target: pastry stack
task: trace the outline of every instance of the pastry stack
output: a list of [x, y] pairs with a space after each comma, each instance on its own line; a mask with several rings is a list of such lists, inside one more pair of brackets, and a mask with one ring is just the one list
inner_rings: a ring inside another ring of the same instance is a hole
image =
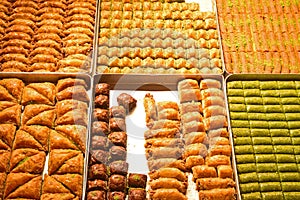
[[187, 176], [184, 172], [186, 169], [183, 160], [181, 160], [182, 154], [183, 141], [180, 137], [180, 121], [179, 108], [177, 102], [165, 101], [156, 103], [152, 95], [149, 92], [144, 99], [144, 106], [146, 114], [146, 122], [149, 129], [144, 133], [145, 141], [146, 156], [148, 163], [149, 172], [150, 179], [149, 183], [150, 189], [150, 199], [161, 199], [167, 196], [172, 199], [187, 199], [185, 195], [187, 190]]
[[[1, 162], [0, 173], [0, 199], [16, 199], [20, 198], [29, 199], [53, 199], [70, 198], [81, 199], [82, 193], [83, 170], [86, 138], [86, 126], [75, 125], [76, 121], [76, 117], [66, 114], [62, 117], [58, 117], [56, 122], [56, 117], [64, 113], [73, 108], [71, 104], [61, 107], [57, 101], [72, 101], [72, 97], [77, 100], [75, 96], [80, 96], [82, 101], [88, 102], [89, 98], [86, 91], [87, 87], [84, 80], [71, 78], [58, 80], [57, 84], [48, 82], [29, 83], [25, 84], [22, 80], [18, 79], [9, 78], [0, 80], [1, 90], [1, 131], [0, 149], [1, 154], [0, 158]], [[86, 85], [81, 91], [73, 89], [76, 82]], [[86, 109], [81, 111], [83, 116], [87, 117], [87, 106]], [[47, 153], [49, 156], [48, 166], [45, 166]]]
[[[2, 17], [3, 25], [5, 25], [5, 30], [4, 35], [1, 40], [2, 44], [1, 45], [1, 71], [12, 71], [14, 72], [27, 71], [30, 64], [29, 54], [32, 48], [32, 44], [34, 35], [35, 25], [37, 19], [36, 14], [38, 9], [38, 5], [33, 1], [25, 1], [17, 0], [16, 2], [10, 3], [5, 4], [5, 0], [2, 5], [3, 9], [7, 8], [6, 12], [3, 12]], [[10, 6], [9, 8], [6, 6]]]
[[198, 81], [191, 79], [186, 79], [179, 82], [178, 85], [179, 99], [181, 104], [182, 124], [183, 137], [185, 142], [185, 146], [183, 156], [187, 167], [193, 174], [193, 179], [196, 183], [196, 189], [199, 190], [199, 199], [218, 198], [233, 199], [235, 195], [235, 183], [233, 180], [233, 172], [231, 164], [231, 148], [228, 137], [226, 111], [225, 107], [224, 94], [221, 88], [221, 82], [214, 79], [202, 79], [199, 86]]

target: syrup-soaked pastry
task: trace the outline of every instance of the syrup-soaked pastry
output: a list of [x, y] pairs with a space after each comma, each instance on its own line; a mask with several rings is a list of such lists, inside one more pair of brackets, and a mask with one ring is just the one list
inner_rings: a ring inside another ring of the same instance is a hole
[[141, 188], [129, 188], [128, 193], [128, 200], [142, 200], [146, 199], [146, 190]]
[[162, 102], [157, 102], [157, 111], [159, 112], [165, 109], [173, 109], [178, 111], [179, 109], [178, 104], [176, 102], [168, 101], [160, 101]]
[[218, 177], [223, 178], [231, 178], [232, 180], [233, 176], [233, 170], [231, 166], [227, 165], [220, 165], [217, 167], [217, 171]]
[[200, 91], [199, 89], [184, 89], [179, 92], [179, 98], [181, 103], [192, 101], [198, 101], [202, 100], [201, 96]]
[[128, 187], [131, 188], [141, 188], [145, 189], [146, 188], [147, 180], [147, 175], [145, 174], [133, 173], [129, 173], [127, 181], [128, 183]]
[[92, 128], [92, 134], [96, 135], [105, 136], [109, 133], [109, 126], [107, 122], [101, 121], [95, 121], [94, 123], [93, 121]]
[[120, 118], [125, 119], [126, 115], [126, 111], [124, 107], [122, 106], [112, 106], [109, 110], [109, 116], [112, 118]]
[[8, 150], [12, 149], [14, 136], [15, 135], [16, 127], [12, 124], [0, 124], [0, 149], [3, 150]]
[[30, 57], [34, 57], [39, 54], [42, 55], [40, 54], [49, 55], [53, 55], [55, 58], [60, 59], [62, 58], [62, 54], [54, 48], [50, 47], [38, 47], [36, 48], [30, 53]]
[[186, 145], [192, 144], [201, 143], [207, 144], [208, 143], [208, 139], [206, 133], [204, 132], [190, 132], [184, 135], [184, 140]]
[[[51, 39], [42, 39], [38, 41], [37, 41], [34, 46], [34, 49], [36, 49], [40, 47], [52, 48], [56, 50], [57, 52], [61, 52], [61, 46], [60, 42], [57, 42]], [[34, 50], [32, 51], [34, 52]], [[34, 53], [32, 54], [34, 55]]]
[[87, 44], [84, 46], [74, 46], [66, 47], [62, 48], [62, 49], [66, 56], [72, 55], [75, 54], [83, 54], [87, 55], [91, 50], [92, 49], [92, 45], [91, 44]]
[[109, 144], [108, 141], [107, 137], [103, 136], [94, 135], [93, 137], [92, 135], [91, 143], [91, 147], [92, 149], [96, 149], [107, 150]]
[[70, 33], [69, 35], [63, 38], [64, 43], [65, 42], [69, 40], [84, 39], [91, 40], [91, 38], [87, 35], [83, 33]]
[[1, 66], [1, 71], [7, 71], [16, 72], [20, 72], [24, 71], [23, 72], [28, 70], [28, 65], [24, 63], [16, 61], [10, 61], [3, 63]]
[[46, 1], [40, 4], [39, 5], [40, 9], [44, 8], [45, 7], [49, 7], [60, 8], [64, 10], [67, 8], [64, 2], [62, 1]]
[[220, 155], [224, 155], [231, 156], [231, 146], [229, 145], [210, 145], [208, 150], [208, 154], [209, 156]]
[[52, 19], [64, 22], [65, 20], [64, 16], [60, 15], [59, 13], [55, 13], [51, 12], [52, 13], [43, 13], [43, 14], [39, 16], [39, 21], [41, 21], [47, 19]]
[[183, 80], [179, 82], [177, 88], [178, 88], [178, 92], [179, 91], [186, 89], [199, 89], [199, 85], [197, 80], [191, 79], [187, 79]]
[[81, 46], [82, 44], [82, 46], [91, 44], [92, 43], [92, 39], [90, 38], [78, 38], [80, 39], [67, 40], [63, 42], [64, 46], [65, 47], [69, 47], [79, 45]]
[[203, 200], [204, 199], [232, 199], [236, 198], [235, 196], [236, 192], [234, 188], [217, 188], [219, 189], [204, 190], [200, 190], [199, 193], [199, 199]]
[[122, 175], [116, 174], [114, 174], [110, 176], [108, 182], [108, 186], [111, 192], [112, 191], [125, 191], [126, 187], [126, 177]]
[[198, 112], [202, 113], [202, 106], [201, 102], [188, 102], [186, 103], [182, 103], [180, 106], [180, 110], [181, 114], [184, 114], [192, 112]]
[[223, 115], [217, 115], [215, 116], [214, 116], [207, 118], [204, 119], [203, 122], [205, 130], [209, 130], [221, 128], [226, 127], [228, 126], [227, 119], [227, 117]]
[[83, 112], [87, 112], [88, 108], [88, 107], [87, 103], [80, 101], [76, 100], [68, 99], [67, 100], [63, 100], [56, 103], [56, 106], [57, 118], [59, 118], [61, 117], [68, 112], [69, 112], [73, 110], [81, 110]]
[[66, 30], [64, 32], [65, 35], [68, 35], [72, 33], [82, 33], [87, 35], [91, 38], [93, 38], [94, 34], [93, 31], [88, 28], [78, 27], [71, 27]]
[[[77, 21], [84, 21], [88, 22], [92, 24], [96, 23], [95, 22], [94, 18], [88, 14], [75, 14], [66, 18], [66, 22]], [[62, 19], [61, 21], [63, 21]]]
[[109, 97], [106, 95], [100, 95], [102, 94], [98, 95], [95, 97], [94, 103], [96, 108], [108, 109], [109, 105]]
[[120, 161], [115, 161], [111, 162], [109, 166], [110, 170], [110, 173], [113, 174], [118, 174], [126, 176], [128, 172], [128, 163], [125, 161], [118, 160]]
[[168, 189], [169, 188], [173, 188], [177, 189], [180, 192], [184, 194], [186, 193], [187, 189], [187, 182], [183, 182], [176, 180], [178, 179], [172, 178], [159, 178], [155, 180], [150, 180], [149, 184], [152, 190], [160, 189], [164, 188]]
[[[65, 84], [69, 86], [64, 89], [60, 90], [58, 90], [58, 89], [60, 85], [64, 85], [63, 81], [65, 80], [59, 80], [56, 89], [57, 87], [56, 99], [59, 101], [66, 99], [73, 99], [81, 101], [88, 102], [89, 101], [89, 97], [86, 90], [86, 83], [82, 80], [77, 81], [77, 79], [73, 79], [70, 84], [73, 84], [73, 86], [67, 84], [69, 84], [67, 80]], [[82, 84], [83, 81], [84, 85], [80, 85], [78, 84]], [[61, 81], [61, 83], [59, 82]]]
[[110, 200], [114, 200], [116, 199], [121, 200], [125, 200], [126, 198], [126, 194], [124, 192], [118, 191], [111, 191], [107, 193], [107, 199]]
[[23, 90], [23, 89], [25, 85], [22, 80], [14, 78], [7, 78], [0, 80], [0, 100], [3, 101], [20, 102]]
[[156, 170], [167, 167], [172, 168], [176, 168], [182, 171], [187, 171], [185, 164], [183, 160], [179, 160], [174, 158], [160, 158], [162, 159], [148, 160], [148, 167], [150, 171], [155, 170]]
[[54, 33], [49, 33], [45, 32], [47, 33], [40, 33], [36, 35], [33, 37], [35, 41], [44, 40], [45, 40], [49, 39], [54, 41], [58, 43], [62, 42], [61, 41], [61, 37], [58, 34]]
[[183, 154], [183, 158], [185, 159], [190, 156], [200, 155], [205, 158], [208, 153], [207, 149], [205, 145], [201, 143], [194, 143], [196, 144], [192, 144], [185, 146], [185, 148]]
[[94, 180], [88, 180], [87, 186], [87, 190], [89, 191], [98, 190], [105, 190], [103, 191], [107, 190], [107, 181], [99, 180], [101, 179], [98, 179]]
[[92, 31], [94, 30], [94, 28], [93, 24], [85, 21], [72, 21], [68, 22], [65, 26], [66, 30], [67, 29], [74, 27], [88, 28], [89, 29]]
[[210, 130], [208, 132], [208, 137], [211, 138], [218, 137], [222, 137], [229, 138], [229, 133], [226, 128], [218, 128], [220, 129]]
[[204, 79], [200, 81], [200, 89], [202, 90], [210, 88], [217, 88], [221, 89], [221, 85], [220, 81], [213, 79]]
[[0, 172], [9, 172], [9, 165], [11, 154], [11, 152], [7, 150], [0, 150]]
[[183, 114], [181, 117], [182, 124], [183, 123], [187, 123], [192, 121], [203, 122], [203, 117], [200, 112], [190, 112]]
[[56, 125], [66, 125], [70, 124], [71, 125], [75, 124], [78, 125], [87, 126], [88, 122], [87, 110], [79, 109], [74, 108], [64, 113], [60, 116], [57, 116], [57, 118], [55, 122]]
[[70, 188], [68, 189], [79, 198], [82, 196], [82, 183], [83, 179], [82, 175], [76, 174], [64, 174], [60, 175], [52, 175], [53, 178], [59, 182], [61, 182], [66, 188]]
[[0, 173], [0, 195], [2, 198], [3, 194], [5, 185], [6, 177], [7, 176], [6, 173]]
[[155, 100], [151, 94], [149, 93], [147, 93], [144, 98], [144, 105], [146, 116], [146, 122], [147, 124], [151, 123], [157, 119], [157, 112], [156, 107]]
[[93, 111], [93, 119], [99, 121], [109, 122], [109, 111], [107, 109], [95, 108]]
[[31, 103], [40, 104], [54, 105], [55, 101], [55, 86], [53, 83], [45, 82], [43, 83], [31, 83], [24, 87], [23, 91], [22, 100], [22, 105], [33, 104]]
[[168, 109], [164, 109], [158, 112], [158, 120], [166, 119], [171, 120], [179, 120], [180, 118], [178, 110], [177, 110], [170, 108], [166, 108]]
[[[32, 45], [28, 42], [24, 40], [16, 39], [11, 39], [13, 40], [5, 41], [4, 42], [2, 46], [3, 50], [4, 49], [7, 47], [9, 47], [11, 50], [8, 52], [7, 53], [12, 52], [21, 53], [21, 52], [20, 48], [18, 48], [20, 49], [16, 51], [16, 48], [14, 49], [11, 48], [15, 47], [21, 47], [21, 48], [30, 49], [32, 48]], [[3, 53], [6, 53], [5, 50]]]
[[32, 38], [31, 40], [31, 36], [24, 32], [9, 32], [7, 33], [6, 33], [2, 39], [4, 41], [6, 41], [16, 39], [23, 40], [29, 42], [31, 42]]
[[65, 36], [62, 33], [61, 29], [59, 29], [59, 28], [52, 25], [44, 25], [40, 27], [39, 27], [37, 31], [36, 32], [37, 34], [44, 33], [53, 33], [58, 35], [62, 37], [63, 36]]
[[91, 159], [90, 157], [91, 164], [107, 164], [109, 160], [109, 152], [102, 150], [93, 150], [91, 153]]
[[15, 20], [16, 19], [26, 19], [30, 20], [34, 22], [37, 21], [36, 18], [37, 20], [36, 16], [30, 13], [12, 13], [14, 14], [10, 15], [8, 20], [11, 21]]
[[[65, 143], [68, 142], [68, 146], [72, 147], [68, 149], [82, 150], [80, 151], [85, 152], [86, 146], [87, 129], [85, 126], [75, 125], [63, 125], [61, 126], [57, 126], [55, 127], [55, 131], [61, 135], [56, 134], [55, 137], [53, 137], [51, 138], [55, 138], [58, 137], [55, 145], [54, 143], [55, 141], [50, 140], [50, 148], [52, 145], [52, 148], [56, 147], [55, 149], [63, 149], [63, 144], [67, 144]], [[66, 140], [64, 143], [60, 142], [60, 140]], [[52, 137], [51, 136], [52, 132], [51, 131], [50, 138]], [[71, 146], [72, 143], [73, 147]], [[56, 133], [54, 132], [53, 132], [54, 134]], [[61, 148], [60, 147], [61, 144]], [[74, 146], [75, 144], [75, 148]]]
[[49, 158], [48, 171], [49, 175], [56, 174], [65, 174], [69, 173], [80, 174], [82, 175], [83, 171], [83, 166], [84, 160], [83, 155], [81, 151], [58, 149], [54, 150], [51, 150]]
[[125, 149], [127, 145], [127, 136], [126, 132], [111, 132], [108, 136], [108, 138], [110, 141], [111, 142], [115, 145], [124, 147]]
[[87, 200], [106, 200], [107, 198], [106, 199], [106, 194], [107, 192], [103, 190], [96, 190], [92, 191], [89, 191], [87, 194]]
[[18, 18], [20, 19], [15, 19], [12, 21], [8, 23], [8, 27], [10, 27], [14, 25], [21, 25], [30, 27], [33, 31], [34, 30], [36, 25], [35, 24], [32, 20], [27, 19], [23, 18]]
[[[187, 134], [193, 132], [205, 132], [206, 128], [205, 130], [205, 125], [203, 120], [203, 122], [191, 121], [192, 122], [184, 123], [183, 126], [183, 134]], [[207, 119], [203, 119], [205, 120]]]
[[216, 155], [212, 156], [206, 157], [205, 162], [206, 160], [206, 165], [214, 167], [216, 167], [220, 165], [231, 165], [230, 157], [229, 157], [225, 155]]
[[13, 149], [27, 148], [34, 149], [41, 151], [47, 151], [48, 149], [48, 138], [50, 133], [50, 129], [48, 127], [44, 126], [34, 125], [30, 125], [32, 126], [21, 126], [19, 130], [17, 131], [15, 135], [15, 139], [13, 145]]
[[88, 69], [89, 65], [87, 64], [89, 63], [84, 60], [77, 59], [73, 59], [65, 58], [65, 59], [58, 61], [57, 66], [58, 64], [58, 68], [66, 68], [71, 67], [81, 69]]
[[34, 63], [38, 63], [42, 62], [47, 63], [57, 63], [58, 59], [53, 55], [42, 54], [39, 54], [35, 55], [35, 56], [31, 58], [31, 62]]
[[64, 10], [60, 8], [50, 7], [42, 7], [44, 8], [40, 8], [37, 12], [37, 15], [42, 15], [44, 13], [56, 13], [62, 16], [66, 15], [65, 14]]
[[164, 188], [160, 188], [162, 189], [152, 190], [150, 192], [151, 199], [156, 200], [162, 199], [166, 197], [169, 199], [167, 200], [187, 200], [187, 197], [182, 193], [177, 190], [178, 189], [173, 188], [169, 189]]
[[207, 98], [208, 97], [213, 96], [217, 96], [223, 98], [224, 98], [224, 94], [222, 90], [217, 88], [207, 88], [209, 89], [201, 90], [201, 99], [203, 100]]
[[193, 179], [195, 180], [201, 178], [208, 178], [217, 177], [217, 173], [215, 167], [213, 167], [205, 165], [200, 165], [192, 167]]
[[185, 164], [187, 169], [191, 170], [194, 166], [203, 165], [204, 165], [205, 162], [203, 157], [200, 155], [194, 155], [196, 156], [191, 156], [187, 157], [185, 161], [187, 162]]
[[153, 130], [149, 130], [145, 131], [144, 135], [145, 139], [154, 138], [175, 138], [179, 137], [179, 130], [176, 128], [171, 129], [163, 128], [161, 129]]
[[117, 98], [117, 101], [119, 105], [123, 106], [127, 111], [128, 113], [132, 112], [132, 111], [136, 106], [137, 100], [130, 95], [126, 93], [124, 93], [120, 94]]
[[[74, 197], [74, 195], [70, 193], [70, 190], [60, 182], [51, 176], [50, 176], [47, 174], [45, 174], [44, 181], [42, 188], [42, 192], [43, 194], [41, 197], [41, 199], [48, 199], [61, 197], [61, 199], [73, 199]], [[61, 196], [56, 196], [59, 194], [61, 194]], [[66, 195], [69, 194], [70, 194], [70, 196]]]
[[229, 139], [225, 137], [212, 137], [214, 138], [210, 138], [209, 141], [209, 145], [230, 145]]
[[68, 5], [67, 8], [70, 10], [74, 8], [86, 8], [90, 10], [95, 12], [96, 10], [96, 8], [94, 4], [89, 2], [83, 2], [85, 1], [80, 2], [74, 1], [74, 2]]
[[52, 127], [54, 126], [55, 114], [55, 110], [53, 106], [51, 106], [40, 104], [31, 104], [26, 106], [22, 115], [22, 125], [42, 125], [50, 127]]
[[36, 23], [37, 26], [40, 27], [44, 26], [45, 25], [54, 26], [61, 30], [65, 29], [64, 28], [63, 23], [60, 21], [53, 19], [45, 19], [41, 21]]
[[149, 129], [154, 130], [165, 128], [168, 129], [177, 128], [179, 131], [180, 127], [180, 121], [171, 120], [167, 119], [163, 119], [163, 120], [154, 121], [153, 123], [147, 125]]
[[209, 117], [218, 115], [222, 115], [226, 116], [227, 115], [225, 107], [220, 106], [216, 105], [216, 107], [214, 104], [213, 106], [209, 106], [203, 109], [203, 114], [204, 118], [208, 118]]
[[104, 164], [96, 164], [89, 166], [88, 173], [88, 178], [93, 180], [97, 179], [104, 180], [104, 181], [108, 180], [109, 175], [108, 174], [108, 169], [106, 165]]
[[43, 172], [46, 156], [45, 152], [32, 149], [15, 149], [12, 153], [10, 161], [10, 172], [13, 173], [23, 173], [40, 174]]
[[9, 173], [7, 176], [5, 188], [4, 193], [4, 198], [9, 199], [16, 199], [20, 198], [31, 199], [39, 199], [41, 191], [40, 190], [42, 182], [42, 177], [41, 175], [37, 175], [26, 173]]
[[118, 146], [112, 146], [109, 151], [110, 155], [110, 161], [115, 161], [120, 160], [124, 161], [126, 160], [127, 152], [125, 148], [126, 147]]
[[92, 16], [96, 15], [95, 14], [95, 11], [93, 10], [87, 9], [89, 8], [79, 7], [74, 7], [76, 8], [69, 9], [69, 11], [67, 13], [68, 16], [71, 16], [75, 14], [88, 14]]
[[157, 170], [153, 171], [150, 171], [149, 174], [150, 178], [153, 180], [161, 178], [174, 178], [180, 181], [185, 182], [189, 179], [188, 178], [186, 174], [182, 171], [179, 169], [175, 168], [171, 168], [165, 167], [166, 168], [161, 168]]
[[67, 78], [63, 79], [58, 80], [56, 87], [56, 89], [57, 93], [58, 93], [70, 87], [80, 85], [84, 87], [85, 88], [87, 88], [88, 87], [85, 81], [86, 80], [81, 79]]
[[39, 63], [35, 63], [30, 66], [28, 70], [28, 71], [32, 72], [30, 71], [45, 71], [52, 72], [56, 71], [56, 67], [55, 63], [45, 63], [41, 62]]
[[26, 49], [20, 46], [6, 46], [5, 48], [0, 51], [0, 54], [3, 56], [11, 54], [23, 54], [26, 58], [29, 54], [27, 53], [29, 52], [28, 49]]
[[31, 27], [24, 25], [13, 25], [5, 29], [5, 32], [6, 34], [12, 32], [22, 32], [27, 34], [31, 36], [35, 35], [34, 34], [34, 32]]
[[150, 138], [152, 139], [147, 139], [145, 144], [145, 148], [149, 148], [162, 147], [178, 147], [180, 148], [184, 146], [184, 145], [183, 141], [179, 138]]
[[146, 156], [147, 160], [152, 159], [169, 158], [177, 158], [177, 159], [181, 158], [182, 153], [182, 149], [177, 147], [155, 147], [147, 149], [146, 150]]
[[21, 117], [21, 105], [11, 102], [5, 101], [1, 101], [0, 104], [0, 123], [3, 124], [11, 124], [19, 126], [20, 125]]
[[211, 106], [218, 106], [225, 107], [225, 101], [222, 97], [216, 96], [210, 96], [206, 98], [207, 99], [202, 100], [203, 109], [204, 108]]

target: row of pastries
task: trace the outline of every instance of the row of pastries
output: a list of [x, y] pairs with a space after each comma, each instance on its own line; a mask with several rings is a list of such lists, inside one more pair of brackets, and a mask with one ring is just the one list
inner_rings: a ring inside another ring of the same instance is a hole
[[[82, 192], [84, 161], [86, 146], [87, 122], [87, 112], [89, 104], [89, 98], [87, 93], [88, 87], [86, 83], [83, 79], [68, 78], [61, 79], [54, 83], [50, 82], [28, 83], [24, 82], [20, 79], [12, 78], [0, 79], [1, 100], [1, 107], [0, 156], [1, 163], [0, 172], [0, 199], [7, 199], [60, 199], [64, 198], [81, 199]], [[50, 157], [46, 163], [46, 156]]]
[[92, 49], [94, 34], [94, 29], [96, 6], [96, 2], [92, 1], [70, 0], [71, 1], [58, 0], [46, 2], [40, 1], [28, 0], [6, 1], [1, 1], [1, 5], [7, 9], [2, 9], [0, 13], [1, 27], [0, 31], [2, 35], [0, 39], [2, 49], [1, 52], [1, 71], [13, 72], [42, 71], [52, 72], [56, 71], [67, 72], [88, 71], [90, 66], [90, 53]]
[[135, 173], [128, 173], [129, 163], [126, 162], [127, 154], [127, 139], [126, 124], [125, 120], [126, 116], [132, 112], [136, 105], [136, 100], [130, 95], [126, 93], [120, 94], [117, 98], [118, 105], [110, 105], [110, 85], [106, 83], [99, 83], [95, 85], [94, 92], [94, 106], [92, 116], [91, 138], [90, 143], [91, 154], [89, 159], [87, 187], [87, 200], [102, 199], [104, 200], [109, 199], [113, 200], [116, 199], [124, 200], [128, 198], [130, 200], [144, 200], [146, 197], [146, 193], [147, 175]]

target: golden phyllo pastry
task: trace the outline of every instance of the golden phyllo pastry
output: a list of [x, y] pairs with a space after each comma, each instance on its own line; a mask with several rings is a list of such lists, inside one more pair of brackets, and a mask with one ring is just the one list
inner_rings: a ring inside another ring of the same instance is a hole
[[77, 199], [74, 197], [76, 196], [72, 194], [69, 188], [68, 188], [59, 181], [54, 178], [53, 177], [46, 174], [44, 180], [42, 188], [42, 194], [41, 199], [46, 200], [60, 199], [61, 200], [70, 200]]
[[56, 105], [57, 117], [56, 121], [56, 125], [68, 125], [68, 124], [72, 125], [77, 124], [75, 125], [80, 125], [87, 126], [88, 121], [87, 112], [88, 107], [87, 103], [81, 101], [73, 100], [62, 100], [64, 101], [59, 101]]
[[0, 198], [2, 198], [4, 191], [4, 189], [6, 177], [7, 176], [6, 173], [0, 173]]
[[22, 117], [22, 125], [41, 125], [45, 126], [52, 127], [54, 126], [55, 116], [55, 110], [53, 106], [51, 106], [40, 104], [32, 104], [25, 106], [25, 108]]
[[50, 151], [54, 149], [65, 149], [80, 150], [78, 146], [75, 144], [74, 144], [72, 140], [67, 137], [63, 132], [58, 132], [54, 130], [51, 130], [50, 134], [49, 145]]
[[0, 172], [8, 172], [9, 161], [11, 154], [11, 152], [9, 151], [4, 150], [0, 150]]
[[49, 175], [56, 174], [68, 174], [66, 173], [82, 174], [83, 172], [83, 167], [84, 161], [83, 154], [81, 151], [69, 150], [53, 150], [50, 152], [50, 156], [48, 170]]
[[12, 152], [10, 163], [10, 172], [13, 173], [23, 173], [40, 174], [43, 172], [46, 156], [45, 152], [32, 149], [17, 149]]
[[82, 175], [76, 174], [66, 174], [62, 175], [53, 175], [51, 176], [59, 182], [62, 183], [65, 187], [69, 189], [71, 193], [76, 195], [77, 197], [81, 197], [82, 195], [82, 182], [83, 178]]
[[26, 105], [36, 103], [34, 104], [39, 104], [54, 105], [55, 103], [55, 85], [52, 83], [44, 82], [46, 83], [31, 83], [26, 86], [25, 87], [23, 91], [22, 100], [22, 105]]
[[7, 78], [9, 79], [4, 79], [0, 80], [0, 99], [1, 101], [5, 101], [20, 102], [21, 100], [22, 92], [25, 85], [24, 84], [21, 80], [13, 78]]
[[7, 175], [7, 178], [4, 193], [4, 198], [7, 199], [17, 199], [21, 198], [26, 199], [39, 199], [40, 197], [40, 190], [42, 181], [42, 177], [41, 175], [37, 175], [26, 173], [11, 173]]
[[56, 96], [57, 100], [59, 101], [67, 99], [72, 99], [87, 102], [89, 101], [89, 98], [86, 90], [87, 88], [87, 86], [84, 80], [80, 79], [76, 79], [68, 78], [66, 79], [62, 79], [58, 81], [56, 88], [57, 93]]
[[11, 124], [19, 126], [20, 125], [21, 117], [21, 105], [12, 102], [4, 101], [0, 101], [0, 123], [3, 124], [8, 123], [6, 124]]
[[11, 149], [13, 143], [15, 131], [16, 131], [16, 127], [14, 125], [10, 124], [0, 124], [0, 150], [7, 150]]
[[41, 151], [48, 151], [48, 139], [50, 130], [49, 128], [45, 126], [36, 125], [33, 125], [29, 126], [23, 126], [16, 132], [15, 139], [13, 145], [13, 149], [25, 148], [29, 148], [34, 149]]
[[[56, 126], [55, 131], [60, 134], [69, 140], [75, 145], [77, 146], [77, 148], [83, 152], [85, 152], [86, 146], [87, 128], [83, 126], [77, 125], [64, 125], [60, 126]], [[52, 140], [52, 136], [51, 134], [50, 146], [50, 148], [55, 148], [53, 147], [61, 148], [57, 146], [59, 141], [53, 141]], [[57, 143], [55, 144], [54, 142], [55, 142]], [[52, 134], [54, 133], [50, 133]]]

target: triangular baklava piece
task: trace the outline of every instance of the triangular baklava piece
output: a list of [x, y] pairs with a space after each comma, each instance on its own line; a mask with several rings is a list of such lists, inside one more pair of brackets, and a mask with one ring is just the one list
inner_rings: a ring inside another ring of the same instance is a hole
[[57, 181], [57, 180], [50, 176], [46, 174], [45, 175], [44, 180], [42, 188], [42, 192], [43, 194], [50, 193], [70, 193], [70, 190], [66, 188], [63, 184]]
[[33, 104], [25, 106], [25, 108], [22, 117], [22, 125], [41, 125], [45, 126], [52, 127], [54, 126], [55, 116], [56, 116], [54, 107], [42, 104]]
[[65, 149], [80, 150], [78, 146], [71, 140], [66, 136], [65, 137], [64, 133], [55, 131], [56, 130], [51, 130], [50, 134], [49, 145], [50, 151], [51, 151], [55, 149]]
[[78, 197], [81, 197], [82, 195], [82, 175], [74, 174], [66, 174], [62, 175], [52, 175], [52, 177], [56, 179], [56, 180], [60, 182], [67, 187], [67, 188], [71, 190], [73, 194], [74, 194]]
[[82, 174], [83, 172], [83, 164], [84, 160], [83, 159], [83, 155], [81, 151], [69, 150], [52, 150], [50, 153], [48, 171], [49, 175], [56, 174], [60, 174], [73, 173]]
[[63, 126], [58, 126], [54, 129], [59, 133], [61, 133], [64, 135], [70, 140], [83, 152], [85, 152], [86, 146], [87, 128], [83, 126], [77, 125], [61, 125]]
[[0, 124], [0, 149], [7, 150], [11, 149], [13, 144], [14, 134], [15, 136], [16, 127], [12, 124]]
[[44, 83], [31, 83], [26, 86], [25, 87], [23, 91], [22, 100], [22, 105], [35, 104], [39, 104], [54, 105], [55, 103], [55, 85], [52, 83], [46, 82]]
[[8, 172], [9, 165], [10, 155], [11, 157], [11, 152], [6, 150], [0, 150], [0, 172]]
[[22, 172], [23, 173], [40, 174], [43, 172], [46, 156], [45, 152], [32, 149], [17, 149], [12, 152], [10, 163], [10, 171], [13, 173], [18, 173]]
[[21, 117], [21, 105], [12, 102], [4, 101], [0, 101], [0, 123], [3, 124], [13, 124], [18, 126], [20, 125]]
[[6, 78], [8, 79], [4, 79], [0, 80], [0, 86], [1, 84], [0, 91], [0, 100], [3, 101], [12, 101], [18, 103], [21, 101], [22, 92], [25, 85], [22, 80], [14, 78]]
[[48, 138], [50, 130], [48, 127], [44, 126], [37, 125], [34, 125], [30, 126], [22, 126], [16, 133], [14, 142], [13, 147], [13, 149], [25, 148], [29, 148], [36, 149], [42, 151], [48, 151]]
[[7, 178], [4, 193], [4, 199], [17, 199], [21, 198], [32, 199], [39, 199], [40, 197], [41, 190], [42, 176], [40, 175], [35, 175], [27, 173], [11, 173], [7, 175]]

